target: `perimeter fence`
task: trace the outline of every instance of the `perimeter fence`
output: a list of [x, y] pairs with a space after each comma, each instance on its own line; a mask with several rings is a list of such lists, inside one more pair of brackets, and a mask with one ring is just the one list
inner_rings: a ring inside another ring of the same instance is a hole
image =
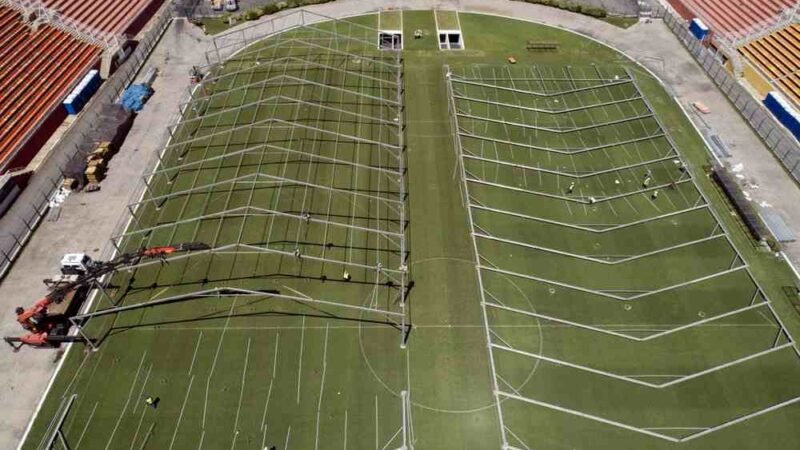
[[748, 91], [725, 66], [722, 54], [707, 46], [692, 35], [689, 29], [689, 23], [674, 11], [655, 0], [651, 0], [652, 17], [661, 19], [696, 60], [708, 75], [736, 108], [796, 182], [800, 182], [800, 145], [793, 135], [775, 119], [765, 106]]

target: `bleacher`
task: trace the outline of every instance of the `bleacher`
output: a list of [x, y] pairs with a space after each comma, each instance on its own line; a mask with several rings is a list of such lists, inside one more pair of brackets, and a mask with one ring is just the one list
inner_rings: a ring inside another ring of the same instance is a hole
[[779, 87], [785, 94], [793, 99], [796, 103], [800, 104], [800, 53], [800, 25], [791, 25], [741, 47], [740, 52], [754, 65], [755, 65], [768, 80]]
[[134, 34], [139, 31], [146, 21], [141, 19], [143, 15], [146, 20], [163, 2], [162, 0], [41, 0], [49, 8], [57, 10], [64, 16], [77, 21], [99, 31], [115, 34], [125, 33]]
[[24, 167], [63, 121], [67, 113], [60, 104], [75, 83], [91, 69], [99, 66], [103, 48], [98, 42], [84, 38], [88, 31], [98, 35], [134, 35], [141, 30], [155, 11], [163, 4], [162, 0], [40, 0], [43, 5], [58, 16], [59, 20], [50, 25], [46, 20], [35, 29], [24, 21], [20, 11], [10, 8], [16, 4], [10, 3], [0, 5], [0, 174], [14, 168]]
[[45, 25], [41, 26], [35, 31], [23, 22], [17, 12], [5, 7], [0, 7], [0, 169], [5, 170], [25, 163], [28, 155], [18, 155], [24, 140], [30, 138], [36, 127], [52, 115], [74, 82], [96, 63], [101, 52], [99, 48], [83, 42], [64, 32]]
[[771, 22], [783, 11], [795, 5], [796, 0], [668, 0], [676, 12], [688, 20], [698, 17], [711, 29], [714, 34], [720, 34], [734, 38], [742, 36], [760, 25]]

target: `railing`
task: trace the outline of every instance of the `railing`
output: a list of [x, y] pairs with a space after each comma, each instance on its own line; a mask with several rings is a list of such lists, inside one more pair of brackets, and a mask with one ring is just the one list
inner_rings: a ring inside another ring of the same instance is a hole
[[[124, 89], [132, 82], [173, 17], [172, 1], [166, 1], [154, 16], [151, 27], [144, 35], [136, 48], [127, 59], [108, 80], [106, 80], [70, 128], [66, 131], [53, 152], [42, 166], [31, 178], [27, 186], [6, 213], [0, 220], [0, 280], [4, 277], [35, 229], [47, 213], [49, 202], [55, 190], [59, 188], [63, 179], [63, 170], [75, 158], [80, 158], [79, 149], [84, 140], [84, 136], [94, 123], [101, 119], [100, 112], [104, 105], [116, 102]], [[4, 3], [9, 0], [0, 0]]]
[[704, 45], [689, 32], [687, 22], [671, 10], [663, 5], [654, 3], [658, 0], [653, 0], [653, 16], [662, 18], [664, 22], [677, 38], [697, 61], [703, 69], [741, 114], [767, 147], [780, 162], [796, 182], [800, 182], [800, 145], [793, 135], [777, 121], [761, 102], [752, 95], [723, 65], [718, 55]]
[[34, 24], [46, 24], [69, 34], [78, 39], [96, 46], [106, 49], [112, 48], [121, 42], [121, 37], [113, 34], [101, 31], [80, 22], [74, 19], [64, 16], [57, 11], [46, 7], [46, 5], [39, 0], [0, 0], [0, 4], [20, 12], [26, 21], [32, 19]]
[[751, 26], [744, 30], [740, 30], [730, 37], [732, 48], [738, 48], [768, 35], [773, 32], [798, 21], [798, 12], [800, 12], [800, 3], [796, 3], [794, 6], [784, 11], [780, 14], [774, 17]]

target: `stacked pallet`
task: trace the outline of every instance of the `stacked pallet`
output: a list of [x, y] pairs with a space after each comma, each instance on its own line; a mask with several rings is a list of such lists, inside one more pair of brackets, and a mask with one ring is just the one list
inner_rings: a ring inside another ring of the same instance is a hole
[[110, 141], [104, 141], [98, 143], [94, 150], [86, 157], [86, 167], [84, 174], [88, 183], [87, 190], [93, 190], [90, 186], [99, 184], [105, 176], [108, 161], [113, 154], [114, 148]]
[[106, 176], [108, 162], [114, 153], [120, 149], [131, 126], [134, 116], [131, 112], [126, 111], [118, 104], [109, 104], [101, 106], [98, 119], [93, 123], [91, 128], [84, 133], [84, 138], [78, 145], [78, 150], [75, 156], [67, 165], [64, 171], [66, 177], [78, 179], [78, 189], [83, 188], [85, 180], [91, 184], [86, 187], [89, 191]]

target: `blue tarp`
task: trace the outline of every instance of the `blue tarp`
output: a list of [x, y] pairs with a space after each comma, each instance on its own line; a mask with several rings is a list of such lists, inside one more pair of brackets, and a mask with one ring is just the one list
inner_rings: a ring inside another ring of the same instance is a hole
[[136, 84], [126, 89], [122, 96], [121, 102], [124, 109], [134, 112], [138, 112], [143, 108], [144, 104], [152, 93], [152, 89], [143, 84]]

